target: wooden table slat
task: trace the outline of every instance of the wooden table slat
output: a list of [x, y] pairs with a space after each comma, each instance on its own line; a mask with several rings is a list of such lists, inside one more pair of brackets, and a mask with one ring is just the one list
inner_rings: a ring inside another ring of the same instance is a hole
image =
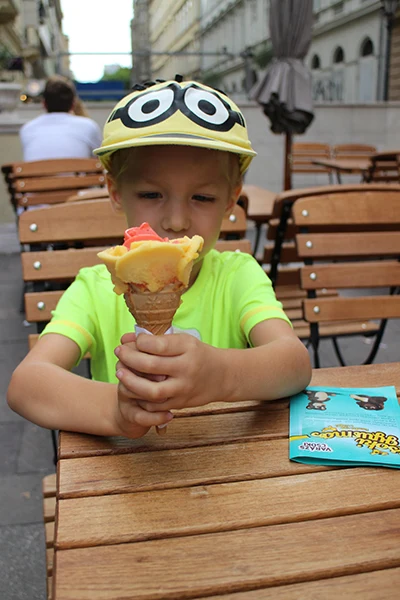
[[[333, 472], [299, 475], [186, 488], [62, 500], [59, 503], [59, 523], [57, 537], [57, 547], [62, 549], [122, 543], [180, 536], [184, 536], [308, 520], [400, 507], [400, 479], [396, 470], [374, 468], [368, 469], [341, 469]], [[359, 488], [365, 493], [354, 494], [353, 482], [356, 477]], [[391, 499], [387, 494], [388, 489], [392, 490]]]
[[394, 590], [400, 588], [400, 568], [389, 569], [354, 575], [333, 578], [328, 580], [322, 580], [271, 588], [264, 588], [256, 590], [216, 596], [207, 596], [207, 600], [329, 600], [362, 598], [362, 600], [392, 599]]
[[175, 418], [168, 426], [167, 434], [163, 436], [158, 436], [153, 427], [144, 438], [130, 439], [120, 437], [106, 438], [65, 432], [61, 438], [59, 454], [60, 459], [156, 450], [193, 447], [256, 439], [275, 439], [281, 437], [287, 437], [288, 425], [288, 401], [280, 401], [262, 404], [260, 410], [233, 413]]
[[166, 450], [157, 454], [157, 460], [152, 452], [144, 452], [109, 456], [80, 458], [79, 460], [59, 460], [60, 486], [60, 499], [173, 488], [264, 478], [320, 471], [334, 468], [293, 462], [288, 459], [288, 438], [276, 440], [256, 440], [252, 442], [170, 450]]
[[[108, 546], [58, 551], [56, 555], [55, 600], [129, 600], [160, 600], [194, 598], [198, 596], [249, 590], [254, 588], [289, 584], [391, 568], [400, 566], [399, 541], [400, 508], [383, 512], [377, 512], [291, 524], [262, 527], [237, 531]], [[318, 503], [318, 489], [315, 494], [315, 502]]]

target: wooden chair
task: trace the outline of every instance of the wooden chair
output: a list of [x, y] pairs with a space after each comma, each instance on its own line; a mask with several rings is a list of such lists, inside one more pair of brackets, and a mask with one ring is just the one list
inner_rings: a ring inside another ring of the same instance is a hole
[[373, 154], [377, 152], [376, 147], [372, 145], [362, 144], [340, 144], [332, 146], [332, 157], [335, 158], [349, 159], [370, 157]]
[[370, 159], [371, 161], [371, 165], [365, 177], [366, 182], [396, 183], [400, 183], [400, 174], [399, 161], [400, 151], [388, 151], [371, 155]]
[[313, 164], [313, 159], [320, 159], [324, 158], [328, 159], [332, 158], [331, 152], [331, 148], [329, 144], [305, 142], [295, 142], [292, 146], [291, 158], [290, 158], [292, 174], [309, 174], [320, 175], [318, 174], [328, 175], [329, 183], [333, 184], [333, 179], [332, 170], [327, 167], [320, 165]]
[[2, 166], [2, 170], [10, 195], [10, 199], [15, 211], [33, 206], [53, 204], [63, 202], [76, 191], [85, 188], [104, 187], [106, 182], [104, 170], [99, 159], [60, 159], [40, 161], [14, 163]]
[[[303, 300], [304, 318], [310, 325], [310, 339], [314, 353], [315, 366], [320, 367], [319, 346], [322, 325], [329, 323], [338, 327], [333, 339], [337, 355], [342, 365], [345, 363], [336, 339], [343, 335], [355, 335], [357, 331], [340, 332], [340, 324], [350, 325], [361, 320], [365, 322], [364, 335], [369, 321], [381, 320], [373, 346], [364, 364], [373, 362], [385, 330], [387, 319], [400, 317], [400, 298], [398, 294], [400, 287], [400, 186], [395, 189], [387, 186], [384, 191], [370, 191], [366, 185], [364, 190], [352, 191], [333, 194], [323, 194], [297, 199], [293, 206], [292, 215], [294, 226], [300, 230], [296, 235], [296, 246], [298, 254], [305, 264], [300, 268], [301, 288], [307, 292], [307, 299]], [[330, 287], [345, 290], [358, 290], [356, 295], [342, 294], [326, 298], [316, 297], [317, 291]]]
[[[355, 192], [368, 195], [372, 193], [383, 202], [388, 188], [387, 184], [377, 183], [369, 184], [348, 184], [307, 188], [287, 191], [278, 195], [274, 205], [273, 216], [269, 223], [267, 233], [268, 241], [264, 248], [263, 265], [273, 284], [276, 294], [290, 318], [297, 334], [301, 339], [310, 340], [310, 325], [303, 319], [302, 302], [306, 295], [306, 291], [300, 286], [300, 270], [305, 261], [299, 254], [295, 242], [295, 237], [298, 231], [291, 218], [293, 204], [300, 198], [322, 195], [328, 202], [338, 194]], [[320, 328], [321, 337], [331, 338], [335, 333], [357, 333], [365, 335], [371, 335], [376, 334], [378, 326], [370, 321], [366, 322], [361, 319], [357, 322], [342, 324], [322, 324]], [[319, 296], [330, 297], [337, 295], [337, 290], [323, 287], [317, 292]], [[392, 185], [391, 189], [400, 192], [400, 186]], [[329, 230], [329, 225], [325, 224], [321, 229]]]

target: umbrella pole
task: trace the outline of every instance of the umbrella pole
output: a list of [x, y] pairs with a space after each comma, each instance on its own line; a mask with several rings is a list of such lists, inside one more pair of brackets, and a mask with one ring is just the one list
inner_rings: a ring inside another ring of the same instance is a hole
[[292, 134], [287, 131], [285, 138], [285, 151], [284, 174], [284, 190], [288, 190], [292, 189], [291, 180], [291, 167], [292, 155], [291, 157], [292, 151]]

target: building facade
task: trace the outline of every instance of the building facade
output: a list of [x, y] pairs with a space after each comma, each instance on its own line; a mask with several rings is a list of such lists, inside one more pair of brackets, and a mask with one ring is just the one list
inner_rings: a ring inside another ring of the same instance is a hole
[[149, 1], [151, 57], [151, 71], [154, 78], [168, 79], [173, 77], [178, 73], [187, 78], [195, 77], [199, 75], [201, 63], [199, 31], [200, 9], [200, 0], [153, 0]]
[[2, 78], [12, 81], [21, 81], [27, 79], [43, 79], [54, 73], [69, 75], [68, 40], [62, 32], [62, 14], [60, 0], [0, 0], [0, 47], [4, 55], [10, 57], [7, 67], [14, 61], [14, 66], [22, 65], [20, 70], [2, 69]]
[[[247, 99], [247, 92], [273, 57], [269, 31], [270, 0], [135, 0], [135, 19], [138, 28], [133, 30], [133, 49], [143, 56], [143, 50], [147, 51], [147, 62], [143, 58], [137, 61], [148, 78], [169, 78], [179, 73], [186, 77], [197, 77], [228, 92], [238, 101]], [[384, 99], [387, 31], [379, 0], [314, 0], [314, 20], [312, 45], [305, 62], [312, 69], [314, 101], [320, 103], [368, 103]], [[390, 100], [400, 100], [400, 16], [393, 29], [391, 61]]]
[[315, 102], [322, 103], [332, 102], [347, 103], [368, 103], [383, 99], [383, 74], [385, 66], [385, 54], [386, 30], [380, 9], [381, 3], [375, 0], [352, 0], [340, 1], [314, 0], [314, 24], [312, 45], [306, 61], [313, 73], [313, 97]]

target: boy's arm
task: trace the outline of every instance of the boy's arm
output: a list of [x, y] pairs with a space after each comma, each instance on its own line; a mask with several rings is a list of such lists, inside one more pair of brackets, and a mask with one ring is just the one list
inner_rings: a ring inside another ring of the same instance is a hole
[[[180, 334], [165, 336], [155, 336], [139, 335], [137, 339], [124, 336], [122, 345], [116, 351], [119, 358], [117, 375], [127, 394], [132, 398], [141, 398], [140, 405], [147, 410], [167, 410], [189, 406], [197, 406], [217, 401], [273, 400], [297, 393], [306, 387], [311, 378], [311, 367], [307, 349], [297, 337], [288, 323], [281, 319], [269, 319], [261, 322], [252, 328], [250, 335], [253, 348], [243, 350], [214, 348], [197, 340], [191, 336]], [[135, 375], [135, 371], [143, 373], [168, 376], [165, 381], [153, 382]]]
[[[253, 348], [242, 356], [241, 360], [235, 357], [232, 366], [238, 388], [238, 395], [249, 394], [248, 398], [269, 400], [288, 396], [303, 390], [310, 382], [312, 373], [309, 355], [306, 348], [288, 323], [281, 319], [269, 319], [259, 323], [250, 331], [250, 338]], [[242, 362], [242, 369], [239, 362]]]
[[70, 372], [79, 357], [79, 348], [73, 341], [64, 336], [56, 334], [47, 334], [41, 338], [13, 373], [7, 393], [7, 399], [10, 407], [29, 420], [43, 427], [107, 436], [122, 435], [135, 438], [144, 435], [151, 425], [158, 425], [166, 422], [165, 414], [159, 413], [155, 419], [123, 396], [119, 391], [117, 385], [90, 380]]

